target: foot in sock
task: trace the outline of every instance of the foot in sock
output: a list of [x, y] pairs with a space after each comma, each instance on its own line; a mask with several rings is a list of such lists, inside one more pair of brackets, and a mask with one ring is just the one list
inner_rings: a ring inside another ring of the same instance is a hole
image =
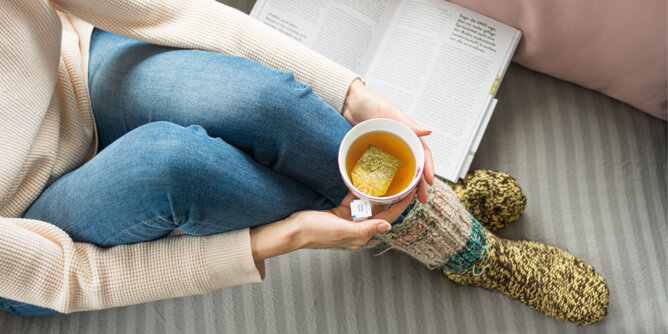
[[395, 225], [391, 231], [379, 236], [393, 248], [407, 253], [432, 268], [438, 267], [451, 279], [458, 283], [478, 286], [507, 295], [549, 316], [585, 325], [601, 320], [607, 313], [609, 294], [605, 280], [590, 266], [562, 250], [533, 241], [510, 241], [496, 237], [487, 230], [462, 206], [455, 193], [446, 183], [436, 180], [429, 192], [429, 201], [425, 204], [417, 203], [401, 223]]
[[491, 231], [495, 231], [506, 226], [520, 217], [526, 206], [527, 200], [526, 196], [516, 180], [511, 176], [503, 172], [491, 170], [475, 170], [468, 173], [465, 178], [460, 180], [456, 183], [447, 182], [453, 189], [463, 206], [486, 228]]
[[[457, 255], [449, 260], [450, 265], [442, 265], [442, 271], [447, 277], [460, 284], [480, 287], [507, 295], [546, 315], [582, 325], [588, 325], [602, 320], [606, 316], [609, 299], [609, 293], [606, 281], [589, 265], [563, 250], [533, 241], [512, 241], [499, 238], [487, 231], [481, 231], [480, 239], [484, 239], [486, 254], [468, 269], [468, 261], [460, 261]], [[459, 266], [456, 271], [449, 268]]]

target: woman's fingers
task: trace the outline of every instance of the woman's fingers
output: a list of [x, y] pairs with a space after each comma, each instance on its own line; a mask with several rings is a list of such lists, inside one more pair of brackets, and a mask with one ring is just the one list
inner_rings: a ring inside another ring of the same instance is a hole
[[399, 111], [402, 116], [403, 120], [399, 120], [403, 123], [416, 133], [417, 136], [420, 137], [429, 135], [432, 131], [428, 128], [422, 125], [421, 125], [414, 121], [404, 113], [401, 111]]
[[343, 240], [339, 241], [340, 247], [353, 248], [359, 248], [370, 240], [375, 234], [384, 233], [391, 229], [391, 225], [384, 220], [378, 219], [372, 219], [355, 223], [349, 222], [344, 223], [345, 232], [343, 235]]
[[391, 226], [387, 221], [379, 219], [372, 219], [374, 220], [363, 221], [354, 225], [357, 226], [356, 237], [361, 238], [365, 243], [369, 239], [375, 235], [379, 233], [383, 233], [389, 230]]
[[427, 203], [428, 197], [428, 185], [424, 176], [420, 179], [420, 180], [417, 187], [418, 195], [418, 200], [422, 203]]
[[416, 122], [402, 111], [401, 109], [397, 107], [392, 110], [389, 114], [391, 118], [402, 123], [407, 126], [416, 133], [417, 136], [420, 137], [429, 135], [432, 131], [425, 126], [421, 125]]
[[350, 207], [350, 203], [351, 201], [356, 199], [356, 197], [351, 193], [353, 192], [348, 192], [348, 193], [343, 199], [340, 204], [340, 206], [348, 207], [348, 208]]
[[372, 213], [374, 214], [382, 212], [388, 209], [391, 205], [392, 204], [387, 204], [385, 205], [373, 205], [372, 209]]
[[392, 222], [396, 220], [405, 210], [409, 206], [413, 200], [417, 191], [415, 189], [403, 199], [399, 202], [393, 205], [386, 210], [375, 215], [374, 214], [374, 218], [382, 219], [388, 222]]
[[431, 151], [430, 149], [423, 138], [420, 138], [421, 141], [424, 149], [425, 155], [425, 162], [423, 174], [427, 183], [431, 185], [433, 185], [434, 179], [434, 166]]

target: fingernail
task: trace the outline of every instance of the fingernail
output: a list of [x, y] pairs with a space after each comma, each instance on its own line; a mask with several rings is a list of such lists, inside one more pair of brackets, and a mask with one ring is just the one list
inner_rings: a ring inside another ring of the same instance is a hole
[[384, 233], [390, 230], [393, 227], [388, 223], [384, 223], [377, 225], [377, 226], [379, 233]]

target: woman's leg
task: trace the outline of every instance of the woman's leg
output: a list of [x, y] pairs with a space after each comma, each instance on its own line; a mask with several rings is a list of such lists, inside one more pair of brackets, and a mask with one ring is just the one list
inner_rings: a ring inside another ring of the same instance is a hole
[[0, 297], [0, 310], [4, 311], [20, 316], [41, 316], [53, 314], [57, 314], [58, 312], [54, 310], [33, 305], [20, 302], [5, 298]]
[[[26, 212], [25, 218], [47, 221], [63, 229], [77, 242], [87, 242], [106, 247], [152, 240], [164, 237], [178, 227], [190, 235], [207, 235], [260, 225], [279, 220], [298, 210], [330, 208], [334, 203], [291, 178], [275, 173], [219, 138], [212, 138], [199, 126], [182, 127], [169, 122], [154, 122], [138, 128], [121, 137], [84, 165], [62, 177], [47, 188]], [[0, 309], [17, 315], [32, 316], [52, 314], [56, 311], [7, 299], [0, 297]]]
[[93, 243], [104, 247], [158, 239], [178, 228], [191, 235], [206, 235], [257, 226], [282, 219], [294, 212], [306, 209], [323, 209], [332, 207], [333, 203], [295, 180], [272, 171], [221, 139], [211, 137], [199, 126], [184, 127], [166, 122], [154, 122], [138, 128], [121, 137], [84, 165], [59, 179], [45, 190], [27, 211], [24, 217], [47, 221], [62, 228], [76, 241]]
[[429, 190], [429, 198], [426, 204], [417, 202], [402, 222], [398, 224], [387, 233], [377, 236], [391, 246], [409, 254], [432, 269], [437, 268], [456, 283], [478, 286], [507, 295], [549, 316], [585, 325], [600, 321], [606, 314], [609, 301], [609, 293], [606, 281], [589, 265], [560, 249], [532, 241], [514, 241], [498, 238], [480, 224], [463, 206], [454, 190], [445, 182], [437, 178]]
[[311, 91], [309, 86], [298, 83], [291, 74], [275, 70], [253, 61], [234, 56], [210, 52], [169, 48], [148, 44], [96, 29], [91, 44], [89, 84], [101, 147], [105, 147], [130, 130], [152, 121], [167, 121], [184, 126], [200, 125], [213, 137], [218, 137], [246, 153], [259, 163], [278, 173], [295, 179], [337, 204], [348, 192], [338, 172], [337, 155], [339, 143], [351, 126], [340, 114]]

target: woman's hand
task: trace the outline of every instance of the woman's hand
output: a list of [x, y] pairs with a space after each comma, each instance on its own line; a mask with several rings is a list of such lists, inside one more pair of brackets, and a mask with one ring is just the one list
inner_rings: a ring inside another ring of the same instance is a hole
[[415, 189], [401, 201], [391, 206], [376, 206], [372, 207], [373, 216], [366, 220], [357, 222], [351, 221], [351, 214], [350, 203], [355, 197], [350, 193], [343, 199], [339, 206], [327, 211], [304, 211], [293, 214], [289, 219], [293, 219], [300, 227], [299, 238], [301, 242], [301, 248], [330, 248], [337, 247], [353, 249], [357, 249], [368, 242], [374, 235], [387, 232], [391, 229], [390, 223], [396, 220], [410, 204], [415, 197]]
[[413, 190], [408, 196], [401, 201], [391, 206], [374, 206], [373, 210], [374, 214], [370, 219], [358, 222], [351, 222], [350, 201], [354, 199], [353, 195], [349, 193], [342, 201], [339, 206], [331, 210], [318, 211], [312, 210], [296, 212], [284, 220], [250, 229], [250, 233], [252, 254], [258, 269], [264, 277], [264, 260], [276, 256], [304, 248], [342, 248], [357, 249], [369, 241], [374, 235], [387, 232], [392, 228], [389, 222], [395, 221], [414, 199], [416, 190]]
[[[400, 122], [404, 124], [414, 131], [418, 137], [429, 135], [432, 131], [427, 128], [418, 124], [405, 114], [396, 103], [384, 97], [374, 93], [370, 90], [358, 79], [353, 81], [350, 87], [344, 103], [342, 114], [353, 126], [368, 119], [379, 118], [389, 118]], [[424, 204], [427, 200], [428, 184], [433, 184], [434, 176], [434, 170], [432, 158], [430, 150], [423, 139], [420, 137], [425, 153], [425, 163], [423, 177], [418, 186], [418, 199]]]

